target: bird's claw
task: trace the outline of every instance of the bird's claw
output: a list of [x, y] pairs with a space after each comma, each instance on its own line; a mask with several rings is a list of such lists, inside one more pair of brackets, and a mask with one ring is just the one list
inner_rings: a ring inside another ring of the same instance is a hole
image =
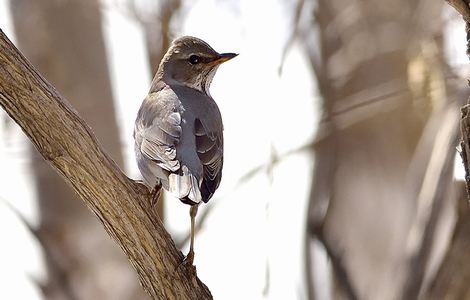
[[183, 264], [187, 264], [188, 265], [193, 266], [194, 258], [194, 252], [192, 251], [190, 251], [184, 259], [183, 262]]
[[192, 251], [191, 250], [188, 254], [179, 265], [178, 268], [184, 268], [187, 270], [189, 270], [192, 275], [196, 275], [196, 268], [193, 264], [194, 260], [194, 252]]

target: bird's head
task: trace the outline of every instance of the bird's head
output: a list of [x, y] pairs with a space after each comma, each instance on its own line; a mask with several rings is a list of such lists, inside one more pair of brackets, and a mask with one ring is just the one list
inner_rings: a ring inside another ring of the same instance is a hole
[[224, 62], [233, 58], [238, 55], [234, 53], [219, 53], [201, 39], [189, 36], [184, 36], [175, 40], [161, 61], [157, 74], [160, 79], [170, 84], [173, 83], [182, 84], [209, 94], [209, 87], [219, 65]]

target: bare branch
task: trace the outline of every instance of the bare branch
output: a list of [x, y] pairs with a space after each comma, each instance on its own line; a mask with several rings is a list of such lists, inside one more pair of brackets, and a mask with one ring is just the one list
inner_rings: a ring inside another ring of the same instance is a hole
[[184, 258], [164, 228], [157, 214], [150, 206], [149, 193], [146, 187], [126, 177], [117, 166], [102, 149], [92, 131], [76, 112], [19, 52], [0, 30], [0, 104], [15, 122], [19, 125], [47, 162], [59, 172], [65, 180], [82, 199], [90, 210], [99, 218], [108, 233], [122, 249], [137, 272], [142, 286], [153, 299], [212, 299], [210, 291], [196, 276], [195, 268], [181, 264]]
[[305, 1], [306, 0], [298, 0], [295, 7], [294, 14], [291, 27], [292, 29], [282, 50], [281, 58], [280, 60], [280, 64], [278, 68], [278, 75], [282, 74], [283, 67], [288, 53], [298, 35], [299, 25]]
[[458, 120], [457, 116], [458, 112], [456, 105], [450, 105], [443, 113], [438, 115], [435, 119], [440, 126], [435, 136], [434, 141], [427, 166], [417, 198], [417, 211], [410, 228], [406, 245], [406, 249], [409, 254], [408, 265], [409, 270], [403, 291], [402, 299], [418, 299], [423, 286], [426, 268], [431, 252], [439, 217], [443, 208], [445, 202], [454, 197], [451, 189], [453, 186], [453, 163], [455, 155], [455, 147], [458, 136]]
[[470, 200], [470, 165], [468, 160], [470, 156], [470, 128], [469, 113], [470, 105], [468, 104], [461, 108], [461, 119], [460, 123], [461, 131], [461, 137], [462, 139], [460, 143], [461, 150], [460, 152], [465, 170], [465, 179], [468, 199]]

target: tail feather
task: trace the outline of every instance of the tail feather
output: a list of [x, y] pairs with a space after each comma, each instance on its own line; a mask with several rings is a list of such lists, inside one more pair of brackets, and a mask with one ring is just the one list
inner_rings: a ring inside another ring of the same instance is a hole
[[180, 174], [173, 173], [169, 175], [169, 192], [180, 199], [184, 202], [190, 204], [195, 204], [200, 203], [202, 199], [197, 178], [192, 174], [190, 172], [186, 166], [183, 166]]

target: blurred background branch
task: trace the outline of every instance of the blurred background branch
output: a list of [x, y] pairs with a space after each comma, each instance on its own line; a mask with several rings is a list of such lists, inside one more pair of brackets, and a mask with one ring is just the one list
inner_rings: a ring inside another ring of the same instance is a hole
[[48, 267], [52, 269], [48, 276], [55, 277], [48, 282], [42, 282], [38, 280], [35, 280], [37, 285], [39, 286], [45, 298], [49, 299], [51, 294], [50, 287], [51, 286], [50, 281], [55, 282], [60, 288], [64, 299], [76, 300], [80, 299], [74, 294], [70, 281], [66, 267], [61, 265], [61, 262], [57, 259], [61, 257], [48, 248], [50, 244], [39, 230], [34, 227], [25, 217], [25, 216], [6, 200], [0, 197], [0, 199], [3, 205], [7, 206], [10, 211], [12, 211], [29, 232], [39, 243], [44, 250], [45, 255], [49, 265]]
[[[95, 0], [79, 1], [40, 1], [20, 0], [11, 2], [12, 15], [18, 44], [28, 58], [64, 95], [90, 125], [104, 147], [116, 163], [122, 168], [124, 164], [117, 120], [114, 113], [115, 109], [106, 57], [104, 38], [101, 28], [102, 17], [100, 11], [100, 1]], [[40, 221], [37, 230], [44, 238], [46, 256], [48, 279], [43, 288], [46, 298], [53, 300], [68, 299], [69, 290], [73, 290], [79, 299], [147, 299], [125, 257], [115, 244], [109, 239], [98, 220], [92, 216], [58, 174], [54, 172], [31, 144], [30, 151], [33, 171], [39, 206]], [[107, 283], [96, 279], [101, 277], [110, 278], [117, 285], [116, 289], [106, 289]], [[54, 273], [58, 270], [55, 262], [49, 261], [52, 257], [62, 265], [59, 275]], [[66, 278], [70, 282], [67, 286], [60, 282]]]

